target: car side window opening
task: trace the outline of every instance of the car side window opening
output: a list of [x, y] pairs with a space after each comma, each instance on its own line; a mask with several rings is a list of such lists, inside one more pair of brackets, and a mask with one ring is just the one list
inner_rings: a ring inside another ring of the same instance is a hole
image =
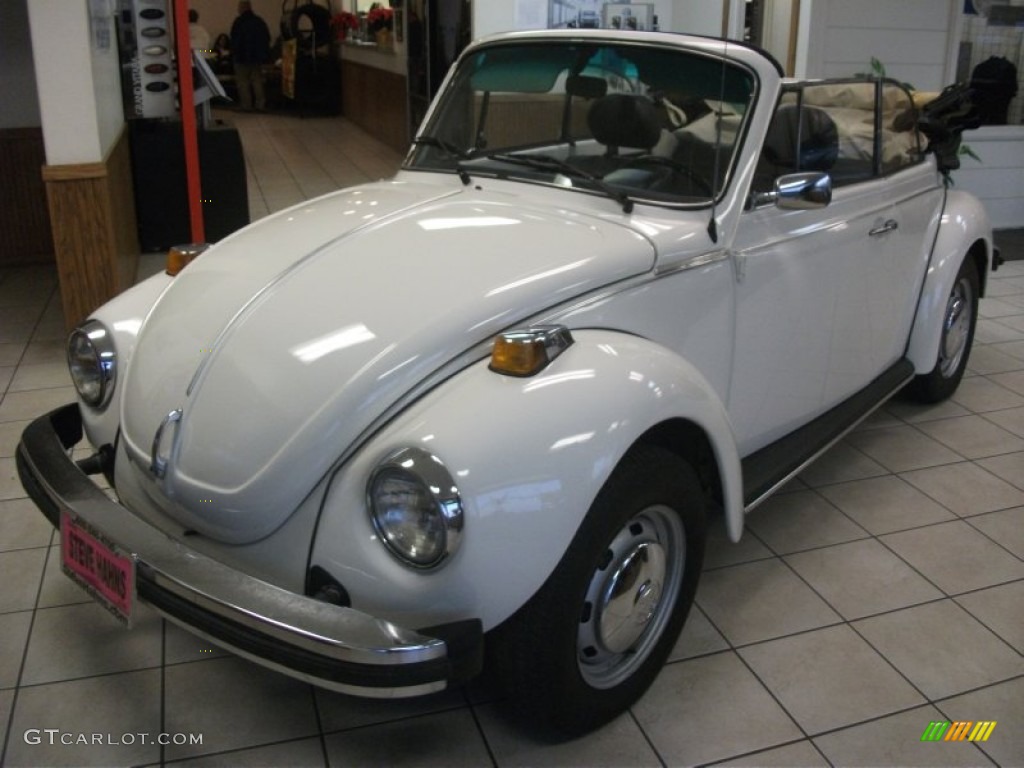
[[798, 86], [784, 91], [768, 130], [756, 170], [753, 191], [759, 193], [771, 191], [775, 179], [784, 174], [806, 171], [828, 172], [836, 188], [888, 175], [923, 160], [915, 107], [911, 95], [899, 84], [889, 81], [867, 81], [836, 81]]

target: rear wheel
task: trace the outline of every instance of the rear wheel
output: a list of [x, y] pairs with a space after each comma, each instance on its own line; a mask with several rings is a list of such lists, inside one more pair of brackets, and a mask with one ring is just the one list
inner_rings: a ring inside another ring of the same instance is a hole
[[906, 393], [913, 399], [923, 403], [935, 403], [948, 398], [955, 392], [963, 376], [969, 356], [976, 325], [979, 297], [979, 280], [977, 268], [973, 258], [969, 254], [964, 259], [947, 301], [943, 316], [938, 356], [934, 369], [929, 373], [916, 376], [906, 388]]
[[552, 735], [573, 736], [595, 729], [628, 708], [654, 680], [678, 637], [694, 597], [704, 552], [705, 526], [702, 490], [692, 468], [676, 456], [658, 447], [640, 446], [625, 458], [601, 490], [559, 565], [534, 597], [491, 635], [492, 663], [516, 713], [536, 728]]

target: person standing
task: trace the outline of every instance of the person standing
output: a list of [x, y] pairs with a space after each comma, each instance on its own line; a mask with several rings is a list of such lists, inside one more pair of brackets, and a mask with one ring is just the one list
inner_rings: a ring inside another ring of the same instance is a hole
[[195, 50], [199, 50], [205, 57], [210, 57], [213, 53], [211, 47], [211, 39], [209, 34], [205, 27], [199, 23], [199, 13], [194, 9], [189, 9], [188, 13], [189, 23], [189, 31], [190, 47]]
[[243, 111], [251, 111], [254, 107], [258, 111], [264, 111], [266, 104], [262, 68], [270, 59], [270, 34], [266, 23], [253, 12], [250, 0], [241, 0], [238, 5], [238, 15], [231, 27], [231, 52], [240, 105]]

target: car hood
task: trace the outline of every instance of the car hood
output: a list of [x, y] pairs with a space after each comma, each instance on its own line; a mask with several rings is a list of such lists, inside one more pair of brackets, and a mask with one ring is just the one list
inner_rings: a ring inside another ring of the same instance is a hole
[[[550, 306], [652, 268], [655, 256], [652, 244], [632, 229], [578, 212], [543, 207], [503, 194], [393, 182], [356, 187], [292, 208], [238, 232], [203, 255], [177, 276], [145, 319], [125, 378], [121, 412], [122, 440], [141, 473], [154, 474], [155, 493], [167, 513], [186, 526], [225, 542], [242, 543], [258, 540], [279, 527], [339, 457], [396, 400], [453, 358]], [[168, 465], [161, 479], [149, 469], [156, 442]]]

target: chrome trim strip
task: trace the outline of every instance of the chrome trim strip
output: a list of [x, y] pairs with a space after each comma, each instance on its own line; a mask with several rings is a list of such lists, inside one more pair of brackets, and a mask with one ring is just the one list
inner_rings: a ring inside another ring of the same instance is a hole
[[164, 431], [169, 424], [175, 424], [181, 421], [182, 411], [180, 408], [174, 410], [167, 414], [161, 422], [156, 431], [153, 441], [151, 451], [151, 460], [149, 468], [151, 473], [158, 478], [164, 478], [168, 464], [168, 459], [160, 457], [160, 449]]
[[914, 373], [907, 377], [845, 429], [836, 435], [826, 444], [808, 458], [791, 472], [782, 478], [744, 508], [744, 514], [749, 513], [765, 501], [783, 486], [818, 459], [880, 407], [886, 403], [910, 381], [914, 378]]
[[691, 270], [721, 261], [727, 260], [731, 253], [725, 249], [720, 249], [711, 251], [691, 257], [677, 264], [670, 265], [662, 270], [656, 268], [655, 273], [657, 277], [672, 275], [676, 273]]

